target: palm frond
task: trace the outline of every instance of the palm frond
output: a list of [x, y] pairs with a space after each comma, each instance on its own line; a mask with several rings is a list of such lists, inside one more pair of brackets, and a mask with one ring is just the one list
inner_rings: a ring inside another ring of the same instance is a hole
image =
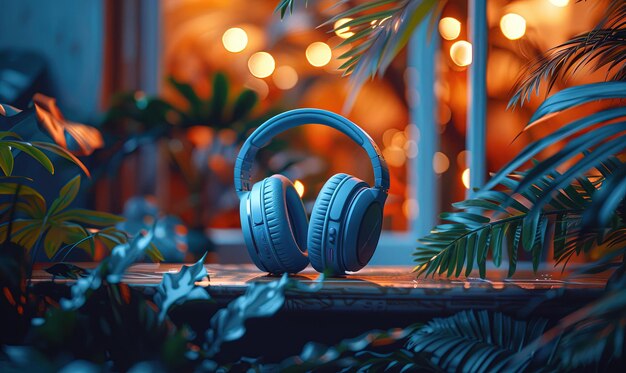
[[516, 84], [516, 90], [508, 106], [522, 105], [529, 100], [533, 93], [538, 94], [542, 82], [547, 81], [547, 93], [551, 90], [558, 80], [565, 78], [569, 73], [575, 73], [583, 67], [592, 64], [593, 71], [607, 66], [609, 71], [605, 80], [620, 81], [626, 80], [626, 3], [620, 0], [612, 0], [605, 11], [605, 15], [593, 30], [579, 35], [551, 49], [544, 55], [529, 65]]
[[293, 12], [293, 8], [295, 0], [281, 0], [277, 5], [274, 11], [280, 13], [281, 18], [285, 18], [284, 17], [288, 10], [291, 14]]
[[[352, 20], [342, 24], [337, 29], [344, 29], [348, 27], [353, 34], [339, 45], [339, 47], [348, 46], [349, 50], [341, 55], [338, 59], [345, 60], [339, 69], [343, 71], [344, 76], [349, 74], [354, 93], [369, 79], [384, 73], [394, 58], [408, 42], [413, 32], [421, 23], [430, 18], [432, 22], [443, 9], [447, 1], [427, 0], [374, 0], [353, 7], [339, 13], [328, 20], [321, 26], [329, 26], [341, 19], [348, 18]], [[293, 9], [294, 0], [281, 0], [276, 8], [276, 12], [280, 12], [282, 18], [288, 10]], [[346, 1], [338, 1], [339, 4]]]
[[394, 372], [405, 371], [438, 372], [442, 370], [431, 363], [427, 354], [418, 354], [403, 347], [408, 337], [421, 327], [420, 323], [400, 329], [382, 330], [371, 330], [357, 337], [343, 340], [334, 346], [327, 346], [314, 342], [310, 342], [305, 345], [300, 355], [287, 358], [278, 366], [264, 367], [268, 371], [353, 371], [357, 366], [360, 371], [369, 371]]
[[542, 337], [532, 342], [517, 354], [517, 359], [523, 359], [529, 354], [536, 354], [543, 349], [545, 365], [555, 371], [566, 371], [579, 370], [584, 367], [594, 366], [596, 371], [612, 371], [623, 362], [623, 357], [625, 353], [626, 317], [626, 296], [624, 270], [623, 266], [618, 270], [622, 276], [602, 297], [560, 320], [558, 324], [544, 333]]
[[547, 324], [545, 319], [536, 319], [529, 321], [517, 321], [501, 313], [489, 313], [485, 311], [463, 311], [451, 317], [445, 318], [436, 318], [412, 334], [407, 342], [406, 347], [416, 353], [428, 353], [432, 364], [449, 372], [461, 371], [466, 372], [496, 372], [500, 371], [521, 372], [528, 366], [533, 354], [528, 354], [519, 360], [515, 354], [520, 351], [530, 342], [541, 336]]
[[530, 208], [526, 205], [534, 206], [546, 195], [545, 190], [561, 175], [556, 172], [536, 178], [531, 186], [519, 192], [516, 199], [512, 199], [511, 190], [518, 190], [521, 182], [527, 178], [528, 173], [518, 171], [510, 176], [500, 178], [502, 184], [508, 191], [482, 190], [472, 199], [453, 204], [459, 211], [442, 213], [439, 217], [446, 222], [437, 226], [425, 237], [418, 239], [418, 247], [413, 255], [418, 275], [422, 275], [469, 276], [474, 268], [478, 268], [479, 276], [485, 278], [487, 261], [489, 256], [496, 267], [501, 266], [504, 256], [508, 257], [508, 277], [516, 272], [519, 248], [531, 254], [534, 271], [538, 269], [543, 253], [551, 242], [554, 247], [554, 260], [564, 267], [572, 256], [587, 252], [600, 245], [605, 245], [610, 249], [623, 246], [626, 242], [624, 234], [616, 234], [624, 228], [624, 221], [613, 213], [612, 218], [613, 223], [605, 229], [589, 231], [584, 229], [583, 220], [584, 213], [593, 202], [593, 196], [606, 185], [603, 178], [593, 181], [584, 177], [579, 177], [576, 184], [568, 185], [549, 194], [549, 200], [542, 204], [542, 209]]
[[[583, 218], [585, 227], [589, 229], [603, 227], [607, 225], [616, 211], [623, 211], [623, 200], [626, 195], [626, 165], [615, 157], [624, 151], [626, 140], [626, 107], [621, 106], [602, 110], [578, 119], [564, 126], [527, 146], [517, 157], [495, 174], [484, 188], [489, 189], [506, 179], [508, 174], [554, 144], [563, 141], [567, 143], [558, 152], [536, 164], [512, 191], [516, 193], [521, 193], [529, 189], [546, 174], [555, 176], [544, 186], [534, 202], [533, 210], [540, 211], [552, 198], [553, 193], [571, 184], [594, 168], [604, 174], [604, 192], [598, 192], [593, 204], [585, 212]], [[525, 130], [534, 126], [540, 120], [549, 115], [580, 105], [600, 100], [626, 99], [626, 82], [606, 82], [578, 86], [565, 89], [549, 97], [537, 110]], [[576, 162], [560, 175], [555, 170], [581, 154], [583, 158]], [[588, 188], [591, 190], [600, 189], [600, 184]]]

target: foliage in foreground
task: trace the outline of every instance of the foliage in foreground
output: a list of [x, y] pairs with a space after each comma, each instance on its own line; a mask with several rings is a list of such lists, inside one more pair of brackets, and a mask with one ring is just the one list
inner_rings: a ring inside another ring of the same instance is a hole
[[[236, 369], [251, 369], [259, 371], [308, 370], [322, 371], [335, 370], [351, 371], [373, 369], [381, 371], [502, 371], [525, 371], [546, 364], [555, 369], [566, 363], [587, 363], [585, 359], [572, 360], [567, 357], [580, 351], [579, 334], [568, 332], [583, 327], [590, 333], [606, 331], [603, 319], [597, 319], [597, 325], [580, 324], [580, 320], [573, 319], [555, 326], [563, 336], [554, 347], [535, 342], [545, 332], [546, 320], [537, 319], [528, 321], [514, 320], [500, 313], [465, 311], [452, 316], [388, 331], [375, 330], [332, 346], [325, 346], [312, 342], [303, 347], [302, 354], [274, 363], [257, 358], [243, 358], [234, 362], [224, 361], [220, 353], [223, 344], [240, 339], [246, 332], [245, 323], [249, 318], [270, 317], [283, 307], [287, 292], [319, 291], [323, 282], [308, 287], [286, 276], [274, 281], [249, 285], [245, 294], [213, 313], [208, 329], [195, 329], [170, 318], [171, 312], [202, 303], [211, 306], [210, 292], [198, 285], [197, 281], [210, 281], [202, 260], [191, 266], [183, 266], [179, 273], [166, 273], [152, 300], [144, 293], [122, 282], [125, 272], [149, 247], [154, 232], [150, 231], [126, 243], [116, 246], [108, 258], [73, 284], [70, 295], [56, 304], [49, 303], [43, 315], [32, 318], [30, 332], [25, 333], [27, 345], [4, 346], [4, 357], [0, 362], [2, 370], [34, 369], [49, 371], [82, 367], [91, 371], [110, 370], [115, 371], [145, 368], [173, 371], [186, 370], [209, 371]], [[616, 301], [609, 302], [605, 300], [588, 306], [603, 310], [603, 316], [615, 311]], [[623, 287], [619, 282], [615, 296], [623, 301]], [[616, 323], [614, 331], [620, 330]], [[623, 348], [612, 344], [612, 348]]]
[[[79, 193], [81, 177], [76, 176], [60, 189], [59, 196], [47, 205], [44, 197], [33, 188], [15, 183], [0, 183], [0, 195], [14, 197], [14, 201], [3, 203], [1, 214], [11, 211], [14, 217], [0, 223], [0, 237], [10, 237], [12, 241], [22, 246], [28, 250], [37, 250], [42, 244], [47, 258], [53, 258], [64, 244], [80, 248], [93, 255], [95, 246], [95, 240], [99, 240], [108, 250], [126, 240], [126, 233], [115, 228], [115, 224], [123, 220], [119, 216], [108, 213], [78, 208], [69, 208]], [[35, 251], [32, 256], [37, 256]]]

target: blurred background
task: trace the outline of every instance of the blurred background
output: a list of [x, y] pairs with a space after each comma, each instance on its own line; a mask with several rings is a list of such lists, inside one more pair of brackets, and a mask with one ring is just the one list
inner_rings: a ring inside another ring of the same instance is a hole
[[[436, 122], [428, 129], [438, 137], [435, 153], [419, 152], [422, 135], [411, 110], [419, 103], [406, 50], [400, 53], [382, 78], [367, 82], [358, 93], [351, 90], [349, 80], [336, 71], [345, 48], [336, 47], [352, 33], [348, 27], [332, 33], [333, 25], [319, 26], [339, 10], [365, 2], [356, 0], [333, 7], [336, 1], [302, 1], [284, 21], [274, 12], [278, 0], [0, 0], [0, 101], [24, 110], [37, 92], [56, 99], [50, 110], [64, 113], [62, 119], [98, 128], [104, 141], [85, 153], [92, 175], [79, 202], [91, 208], [125, 215], [127, 230], [150, 225], [156, 217], [163, 217], [163, 244], [158, 246], [168, 261], [189, 260], [208, 249], [213, 262], [235, 263], [248, 261], [239, 227], [238, 201], [232, 185], [234, 159], [247, 134], [266, 119], [282, 111], [299, 107], [316, 107], [344, 114], [368, 132], [381, 148], [390, 168], [392, 189], [384, 211], [384, 234], [372, 263], [409, 264], [417, 233], [429, 230], [438, 211], [465, 197], [469, 176], [466, 150], [467, 68], [472, 62], [472, 47], [467, 41], [467, 2], [454, 0], [447, 3], [440, 21], [433, 25], [435, 70], [433, 92], [436, 104], [419, 110], [431, 110]], [[513, 86], [526, 64], [542, 52], [593, 26], [601, 15], [602, 3], [594, 8], [566, 0], [489, 0], [488, 5], [489, 38], [487, 76], [488, 95], [486, 169], [495, 172], [542, 131], [525, 133], [514, 141], [543, 97], [535, 97], [524, 109], [506, 110]], [[365, 153], [337, 131], [313, 124], [283, 133], [259, 154], [256, 180], [280, 172], [295, 182], [309, 212], [322, 185], [335, 173], [346, 172], [372, 183], [372, 171]], [[421, 182], [435, 181], [434, 206], [421, 208], [416, 194]], [[595, 76], [580, 74], [564, 84], [579, 84], [594, 80]], [[416, 175], [416, 163], [421, 160], [432, 166]], [[355, 103], [347, 109], [345, 101], [353, 93]], [[412, 51], [423, 47], [412, 41]], [[372, 20], [373, 27], [383, 20]]]

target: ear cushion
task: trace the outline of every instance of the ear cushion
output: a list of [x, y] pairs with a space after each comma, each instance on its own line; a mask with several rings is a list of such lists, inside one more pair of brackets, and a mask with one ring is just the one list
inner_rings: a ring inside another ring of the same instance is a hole
[[281, 175], [274, 175], [263, 180], [262, 193], [263, 208], [269, 235], [269, 240], [278, 263], [278, 267], [267, 268], [271, 273], [280, 273], [284, 272], [293, 273], [299, 272], [307, 266], [306, 244], [308, 225], [305, 208], [291, 181]]
[[352, 176], [341, 173], [333, 176], [327, 181], [321, 190], [315, 202], [311, 218], [308, 234], [308, 257], [313, 267], [319, 272], [323, 272], [326, 266], [322, 257], [322, 248], [323, 232], [326, 218], [330, 203], [333, 195], [337, 189], [341, 182]]

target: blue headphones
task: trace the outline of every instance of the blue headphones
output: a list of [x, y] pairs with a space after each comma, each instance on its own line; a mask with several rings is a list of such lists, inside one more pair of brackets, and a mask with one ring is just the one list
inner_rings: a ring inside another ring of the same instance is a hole
[[[307, 108], [288, 111], [270, 119], [257, 128], [244, 143], [236, 160], [234, 182], [240, 201], [240, 219], [245, 242], [251, 258], [259, 269], [272, 273], [296, 273], [305, 268], [310, 261], [315, 270], [322, 272], [327, 270], [334, 274], [343, 274], [347, 271], [358, 271], [369, 262], [377, 245], [382, 227], [382, 213], [389, 187], [389, 174], [387, 165], [380, 151], [374, 142], [360, 127], [343, 117], [329, 111]], [[294, 127], [306, 124], [322, 124], [336, 129], [348, 136], [367, 152], [374, 170], [375, 185], [372, 189], [363, 181], [347, 174], [335, 174], [325, 184], [316, 199], [309, 224], [304, 206], [291, 181], [281, 175], [273, 175], [251, 186], [251, 176], [253, 161], [258, 150], [266, 145], [276, 135]]]

